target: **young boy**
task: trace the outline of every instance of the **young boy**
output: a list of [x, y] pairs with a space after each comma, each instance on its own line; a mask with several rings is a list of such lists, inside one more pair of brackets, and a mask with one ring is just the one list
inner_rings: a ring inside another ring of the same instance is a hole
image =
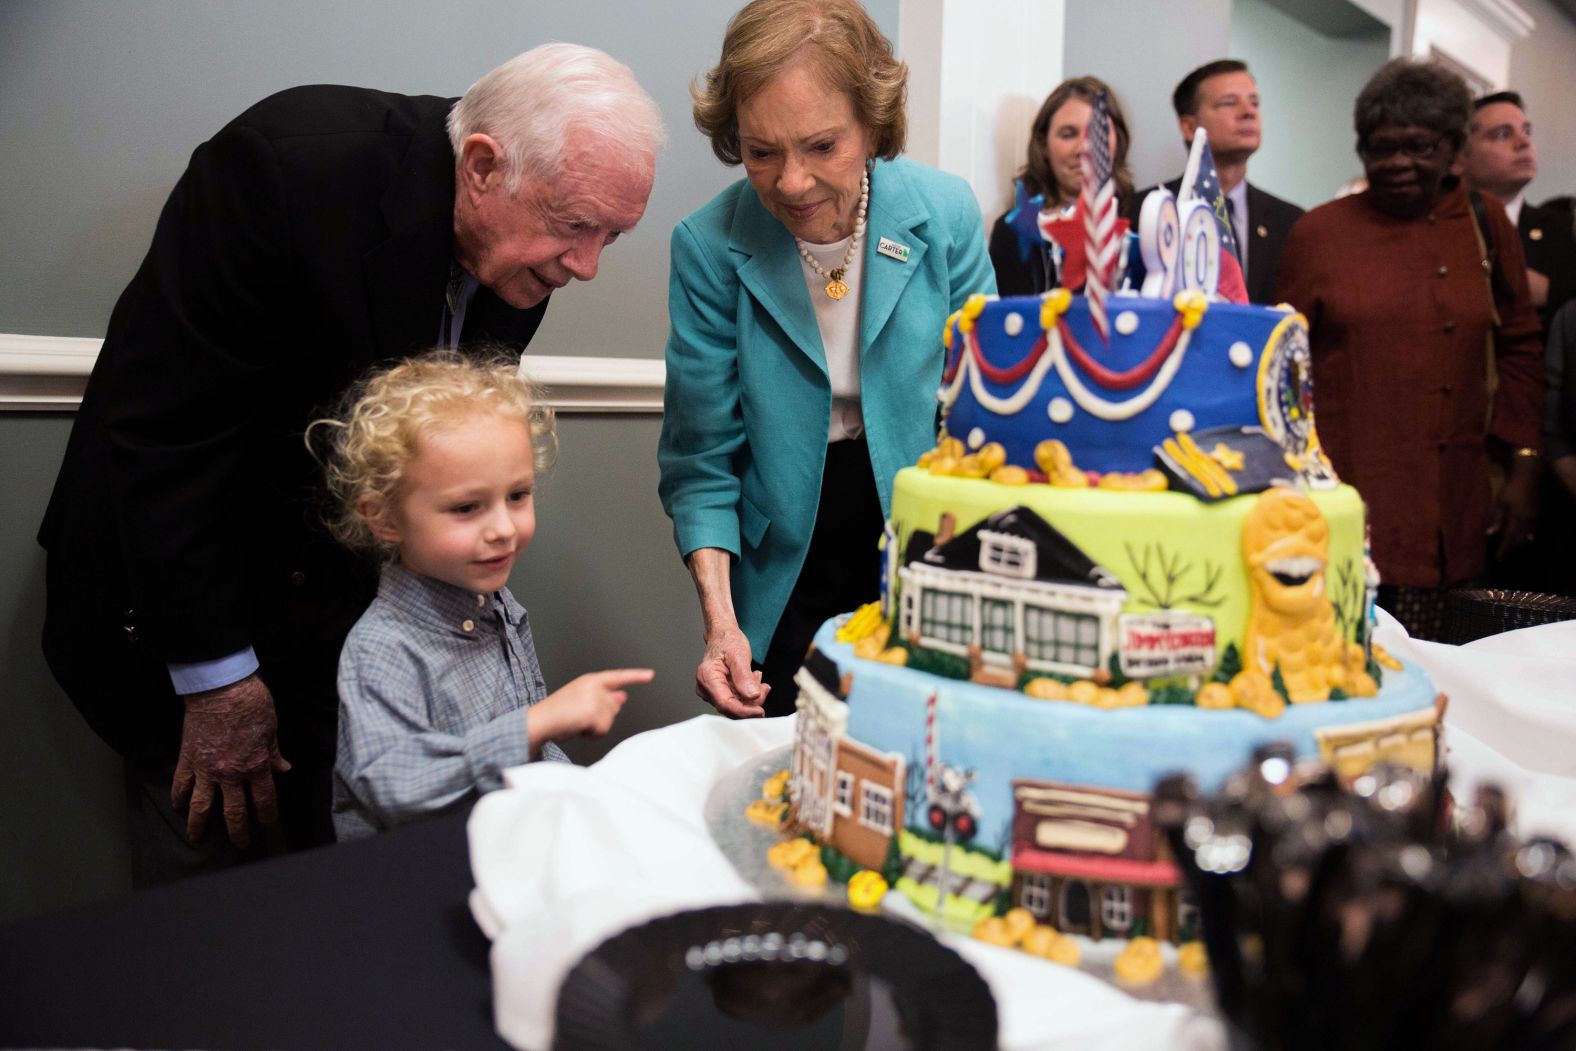
[[577, 735], [605, 735], [626, 699], [625, 686], [651, 681], [651, 669], [591, 672], [548, 695], [538, 663], [526, 612], [505, 586], [511, 569], [535, 534], [534, 473], [549, 462], [556, 446], [552, 416], [509, 362], [479, 364], [449, 353], [409, 360], [372, 376], [353, 393], [353, 404], [341, 419], [318, 421], [335, 434], [326, 474], [340, 513], [331, 524], [342, 543], [384, 556], [377, 597], [346, 638], [339, 665], [340, 710], [333, 815], [339, 840], [354, 838], [469, 803], [480, 793], [500, 787], [502, 769], [536, 759], [568, 760], [555, 742]]

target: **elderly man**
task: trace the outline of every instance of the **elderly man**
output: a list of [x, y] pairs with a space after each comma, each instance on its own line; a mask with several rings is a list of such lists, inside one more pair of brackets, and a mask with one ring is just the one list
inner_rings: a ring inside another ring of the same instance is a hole
[[1569, 214], [1538, 207], [1524, 201], [1524, 189], [1537, 175], [1537, 157], [1529, 121], [1520, 95], [1512, 90], [1477, 98], [1464, 147], [1456, 168], [1470, 187], [1498, 199], [1519, 233], [1526, 261], [1529, 287], [1545, 331], [1558, 307], [1576, 296], [1576, 241]]
[[[1248, 161], [1261, 144], [1262, 127], [1258, 87], [1245, 62], [1222, 58], [1193, 70], [1175, 87], [1173, 105], [1185, 145], [1190, 147], [1198, 127], [1205, 129], [1238, 244], [1249, 300], [1256, 303], [1272, 302], [1282, 246], [1293, 223], [1304, 213], [1301, 208], [1246, 182]], [[1136, 195], [1131, 215], [1135, 220], [1146, 192]], [[1180, 190], [1180, 177], [1165, 184], [1174, 195]]]
[[[326, 86], [288, 89], [253, 106], [197, 149], [160, 215], [150, 251], [116, 305], [38, 538], [48, 552], [44, 650], [54, 674], [96, 732], [127, 759], [134, 881], [142, 884], [266, 853], [332, 841], [330, 777], [336, 742], [335, 664], [345, 634], [373, 596], [376, 570], [334, 546], [312, 505], [318, 470], [301, 437], [306, 426], [373, 362], [463, 342], [524, 347], [537, 329], [553, 289], [596, 276], [600, 251], [642, 218], [663, 133], [659, 111], [625, 66], [590, 48], [555, 43], [524, 53], [485, 75], [459, 100]], [[214, 807], [221, 807], [228, 838], [203, 830]]]

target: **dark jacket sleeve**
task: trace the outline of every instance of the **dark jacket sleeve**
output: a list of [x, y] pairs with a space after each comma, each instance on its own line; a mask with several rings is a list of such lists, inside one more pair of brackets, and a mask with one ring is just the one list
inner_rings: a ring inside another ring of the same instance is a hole
[[259, 431], [276, 425], [269, 400], [290, 360], [290, 300], [286, 286], [285, 203], [273, 150], [260, 133], [233, 124], [198, 149], [161, 213], [150, 252], [113, 313], [100, 363], [89, 387], [100, 422], [109, 492], [104, 494], [103, 512], [114, 515], [128, 585], [145, 626], [169, 661], [207, 660], [243, 648], [251, 641], [243, 568], [257, 551], [251, 546], [258, 478], [247, 451]]
[[1043, 250], [1036, 246], [1032, 248], [1027, 258], [1022, 255], [1017, 232], [1007, 223], [1005, 214], [997, 218], [993, 225], [989, 241], [989, 256], [996, 278], [998, 294], [1003, 297], [1039, 294], [1047, 289]]
[[1508, 289], [1494, 293], [1499, 322], [1494, 341], [1495, 361], [1498, 385], [1494, 393], [1489, 433], [1511, 447], [1540, 448], [1545, 395], [1544, 350], [1539, 319], [1531, 303], [1524, 258], [1518, 234], [1498, 202], [1485, 197], [1487, 219], [1490, 224], [1501, 267], [1507, 279]]

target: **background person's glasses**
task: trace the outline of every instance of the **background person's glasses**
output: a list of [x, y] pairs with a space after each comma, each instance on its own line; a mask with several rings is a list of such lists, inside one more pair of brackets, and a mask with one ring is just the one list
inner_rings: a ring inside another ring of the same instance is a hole
[[1399, 153], [1415, 160], [1427, 160], [1437, 152], [1444, 141], [1442, 137], [1423, 138], [1418, 136], [1409, 138], [1365, 140], [1359, 143], [1357, 152], [1363, 161], [1374, 162], [1383, 161]]

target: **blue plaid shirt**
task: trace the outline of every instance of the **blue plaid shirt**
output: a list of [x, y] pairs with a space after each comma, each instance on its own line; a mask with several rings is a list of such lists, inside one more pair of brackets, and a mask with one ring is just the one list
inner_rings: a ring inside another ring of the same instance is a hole
[[[528, 761], [530, 748], [523, 709], [547, 696], [526, 613], [507, 588], [482, 596], [412, 572], [394, 563], [382, 568], [377, 597], [350, 632], [341, 654], [338, 673], [340, 707], [333, 812], [337, 838], [347, 840], [470, 803], [481, 793], [501, 787], [503, 769]], [[557, 744], [546, 742], [539, 758], [569, 761]]]

